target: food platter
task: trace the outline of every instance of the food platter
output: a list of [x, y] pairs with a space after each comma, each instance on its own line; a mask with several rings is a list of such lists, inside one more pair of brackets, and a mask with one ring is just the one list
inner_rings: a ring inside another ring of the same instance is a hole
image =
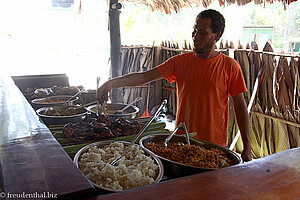
[[[126, 106], [127, 106], [127, 104], [115, 103], [107, 103], [106, 110], [106, 115], [116, 117], [122, 117], [126, 119], [130, 119], [135, 118], [138, 112], [139, 112], [139, 108], [135, 106], [131, 106], [122, 114], [114, 114], [114, 112], [120, 110]], [[92, 105], [88, 107], [88, 109], [90, 112], [95, 114], [98, 115], [98, 109], [99, 105]]]
[[[76, 154], [73, 161], [77, 167], [81, 170], [79, 164], [80, 161], [83, 154], [88, 152], [89, 148], [96, 146], [101, 148], [114, 142], [116, 142], [117, 141], [111, 141], [107, 140], [105, 141], [101, 141], [90, 144], [87, 145], [81, 148]], [[150, 151], [146, 149], [143, 149], [141, 148], [142, 151], [144, 151], [145, 155], [152, 157], [151, 158], [158, 167], [158, 172], [154, 181], [152, 184], [160, 182], [163, 176], [163, 172], [164, 172], [163, 166], [159, 158], [154, 154]], [[98, 190], [106, 192], [119, 192], [119, 190], [112, 189], [110, 188], [104, 187], [90, 180], [90, 181]], [[127, 146], [130, 145], [130, 143], [125, 141], [118, 141], [118, 142], [123, 143], [125, 147], [129, 147]], [[133, 144], [136, 147], [140, 148], [139, 145]]]
[[[83, 130], [83, 126], [88, 123], [91, 122], [92, 118], [90, 120], [89, 115], [86, 117], [80, 122], [57, 125], [49, 125], [48, 127], [51, 132], [56, 139], [67, 151], [69, 155], [73, 158], [79, 149], [83, 147], [84, 144], [88, 144], [96, 142], [101, 140], [101, 141], [105, 140], [124, 141], [131, 141], [135, 136], [137, 132], [133, 132], [128, 135], [117, 135], [113, 137], [106, 137], [94, 139], [95, 138], [91, 137], [87, 139], [83, 138], [84, 139], [77, 138], [80, 136], [79, 134], [70, 136], [69, 134], [66, 134], [68, 131], [69, 124], [74, 125], [78, 124], [82, 124], [82, 129], [79, 125], [77, 131], [82, 130], [83, 132], [81, 133], [88, 135], [88, 130]], [[152, 122], [149, 126], [145, 131], [143, 135], [166, 132], [166, 134], [170, 132], [169, 131], [165, 129], [166, 125], [165, 122]], [[138, 130], [139, 131], [149, 119], [147, 118], [137, 118], [133, 119], [127, 121], [134, 123], [137, 125], [139, 124], [140, 128], [136, 130]], [[113, 123], [109, 125], [112, 125], [117, 122], [113, 122]], [[114, 120], [118, 122], [118, 119]]]
[[119, 117], [120, 118], [115, 118], [105, 115], [101, 115], [96, 118], [89, 118], [89, 117], [84, 120], [80, 122], [74, 123], [69, 123], [65, 125], [64, 124], [63, 133], [66, 138], [73, 138], [79, 141], [87, 141], [103, 139], [114, 138], [122, 136], [127, 136], [131, 135], [136, 134], [142, 129], [143, 124], [142, 124], [135, 120], [130, 120]]
[[[215, 170], [218, 168], [210, 168], [196, 167], [179, 163], [165, 158], [160, 156], [158, 156], [161, 160], [163, 164], [165, 171], [165, 175], [170, 177], [175, 178], [186, 176], [209, 171]], [[240, 157], [234, 152], [224, 147], [214, 143], [208, 141], [197, 139], [198, 140], [191, 139], [190, 143], [193, 145], [200, 146], [206, 149], [208, 149], [215, 148], [220, 149], [225, 152], [226, 156], [232, 160], [234, 165], [240, 164], [242, 162]], [[160, 142], [165, 140], [168, 136], [169, 135], [163, 134], [153, 134], [151, 135], [147, 135], [140, 139], [139, 144], [144, 148], [148, 150], [144, 145], [150, 142]], [[172, 142], [176, 142], [185, 143], [186, 140], [184, 136], [178, 135], [174, 135], [171, 140]]]
[[65, 95], [70, 96], [74, 95], [78, 92], [83, 89], [82, 87], [72, 86], [67, 86], [63, 87], [59, 86], [51, 86], [53, 87], [45, 88], [28, 88], [22, 92], [26, 98], [29, 102], [34, 99], [43, 98], [51, 96], [58, 96]]
[[68, 100], [73, 96], [65, 95], [61, 95], [57, 96], [53, 96], [41, 98], [35, 99], [32, 100], [31, 103], [34, 109], [36, 110], [43, 107], [48, 107], [64, 105], [75, 105], [76, 103], [79, 99], [79, 97], [75, 97], [69, 101]]
[[[88, 112], [86, 108], [74, 105], [73, 106], [63, 105], [59, 105], [61, 106], [44, 107], [40, 108], [37, 110], [36, 111], [37, 114], [42, 120], [46, 125], [50, 125], [65, 124], [71, 122], [73, 123], [81, 121], [87, 114]], [[73, 113], [69, 115], [69, 113], [65, 114], [56, 115], [50, 114], [46, 114], [50, 112], [47, 111], [50, 111], [56, 113], [62, 113], [67, 111], [65, 110], [75, 110], [75, 112], [71, 112]]]

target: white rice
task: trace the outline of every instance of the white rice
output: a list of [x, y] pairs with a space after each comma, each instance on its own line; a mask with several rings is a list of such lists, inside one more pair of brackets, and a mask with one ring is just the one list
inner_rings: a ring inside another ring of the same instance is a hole
[[143, 150], [137, 145], [132, 145], [132, 146], [125, 155], [118, 163], [115, 167], [109, 164], [109, 163], [120, 156], [124, 150], [125, 145], [120, 142], [114, 142], [101, 148], [94, 146], [89, 148], [87, 152], [82, 154], [78, 163], [81, 170], [86, 176], [89, 180], [96, 184], [101, 186], [107, 188], [114, 190], [126, 190], [137, 187], [150, 184], [154, 182], [158, 174], [158, 166], [150, 156], [145, 155]]

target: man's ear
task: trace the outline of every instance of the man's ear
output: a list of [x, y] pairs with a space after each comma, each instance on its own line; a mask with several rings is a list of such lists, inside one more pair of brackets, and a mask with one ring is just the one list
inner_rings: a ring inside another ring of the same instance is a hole
[[215, 38], [216, 42], [220, 39], [222, 35], [221, 32], [216, 32], [215, 34]]

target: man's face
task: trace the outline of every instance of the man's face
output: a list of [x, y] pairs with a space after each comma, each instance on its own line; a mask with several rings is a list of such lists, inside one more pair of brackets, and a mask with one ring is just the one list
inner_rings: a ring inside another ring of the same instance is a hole
[[211, 50], [211, 49], [215, 47], [215, 44], [216, 42], [219, 38], [220, 33], [213, 33], [211, 27], [211, 19], [207, 18], [202, 19], [198, 18], [195, 23], [194, 28], [194, 32], [193, 30], [192, 36], [194, 44], [194, 51], [198, 54], [204, 54]]

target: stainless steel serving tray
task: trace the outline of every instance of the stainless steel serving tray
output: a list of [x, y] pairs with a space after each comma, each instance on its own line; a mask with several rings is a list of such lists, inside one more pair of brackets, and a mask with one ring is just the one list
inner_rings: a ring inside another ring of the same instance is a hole
[[[34, 99], [31, 102], [31, 104], [35, 110], [36, 110], [43, 107], [62, 106], [60, 105], [75, 105], [76, 103], [79, 99], [79, 97], [75, 97], [71, 100], [68, 102], [66, 101], [72, 97], [73, 96], [67, 95], [59, 95], [57, 96], [51, 96], [42, 98]], [[61, 102], [54, 102], [50, 103], [52, 101], [63, 101]], [[49, 103], [45, 103], [45, 102], [49, 102]]]
[[[40, 108], [37, 110], [36, 111], [37, 114], [47, 126], [50, 125], [61, 125], [69, 123], [75, 123], [80, 121], [84, 119], [86, 116], [88, 112], [86, 108], [73, 105], [74, 106], [63, 105], [59, 106], [45, 107]], [[56, 110], [63, 110], [70, 107], [74, 107], [75, 108], [79, 107], [78, 112], [78, 114], [65, 116], [52, 116], [43, 114], [46, 110], [50, 108]]]
[[[159, 156], [158, 156], [161, 160], [163, 164], [164, 168], [164, 174], [169, 177], [172, 178], [176, 178], [195, 174], [210, 171], [218, 169], [216, 168], [204, 168], [191, 166], [172, 161], [163, 157]], [[206, 148], [206, 149], [215, 148], [219, 148], [223, 150], [229, 158], [233, 160], [234, 161], [234, 165], [240, 164], [242, 161], [240, 157], [237, 154], [230, 150], [224, 147], [214, 143], [208, 141], [197, 139], [197, 141], [191, 139], [190, 143], [194, 145], [200, 146]], [[139, 143], [143, 148], [149, 150], [143, 146], [147, 143], [151, 142], [155, 142], [164, 141], [166, 137], [170, 136], [167, 134], [154, 134], [152, 135], [147, 135], [140, 139]], [[184, 136], [178, 135], [174, 135], [171, 140], [173, 142], [181, 142], [185, 144], [186, 140]]]
[[[131, 119], [135, 118], [137, 113], [139, 112], [139, 108], [135, 106], [131, 106], [127, 109], [125, 113], [121, 114], [113, 114], [114, 111], [120, 110], [126, 106], [127, 106], [127, 104], [115, 103], [108, 103], [107, 106], [107, 115], [114, 117], [121, 117], [127, 119]], [[88, 107], [88, 109], [90, 112], [95, 114], [98, 115], [98, 106], [100, 105], [92, 105]]]
[[[124, 141], [113, 141], [108, 140], [104, 141], [101, 141], [89, 144], [83, 147], [78, 151], [74, 157], [73, 161], [79, 170], [80, 170], [78, 163], [82, 154], [88, 151], [89, 148], [95, 146], [99, 147], [103, 147], [106, 145], [108, 145], [113, 142], [120, 142], [126, 144], [124, 145], [128, 145], [131, 143]], [[156, 183], [160, 182], [163, 176], [163, 174], [164, 170], [163, 165], [159, 158], [152, 152], [144, 148], [141, 149], [144, 150], [145, 154], [146, 155], [151, 156], [151, 157], [159, 167], [159, 171], [157, 177], [154, 182], [153, 184]], [[121, 192], [108, 188], [106, 188], [91, 181], [90, 181], [96, 188], [102, 192], [108, 192], [106, 193], [117, 192]], [[132, 145], [137, 145], [135, 144], [134, 144]]]

